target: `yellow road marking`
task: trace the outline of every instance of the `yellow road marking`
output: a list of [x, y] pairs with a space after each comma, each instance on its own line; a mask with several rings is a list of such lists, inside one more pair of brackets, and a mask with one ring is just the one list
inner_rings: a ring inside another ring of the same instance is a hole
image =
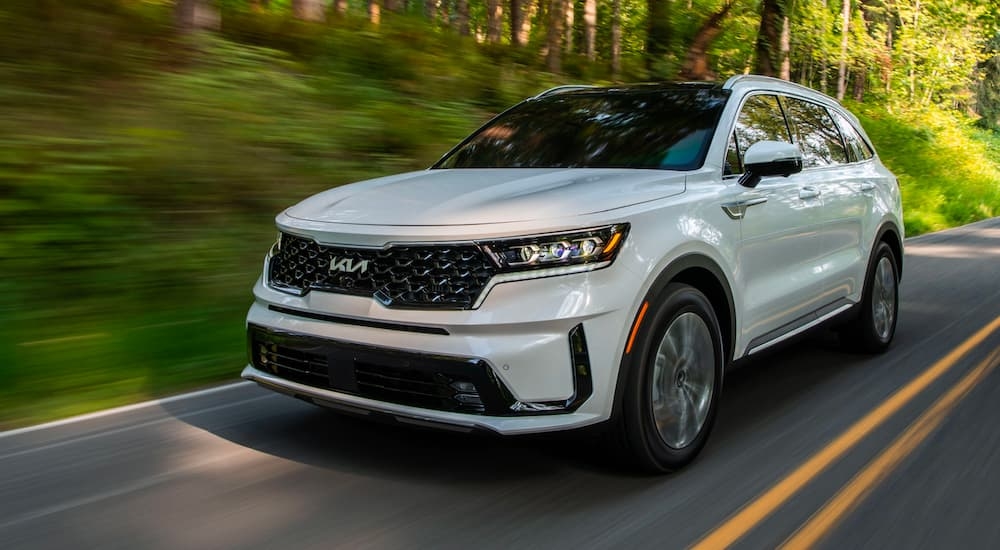
[[959, 402], [1000, 363], [1000, 350], [997, 350], [970, 372], [912, 424], [897, 439], [863, 470], [859, 473], [821, 509], [814, 515], [781, 546], [785, 549], [794, 550], [811, 548], [824, 537], [849, 513], [938, 427]]
[[796, 494], [806, 485], [935, 381], [949, 370], [965, 355], [982, 342], [1000, 327], [1000, 315], [978, 331], [854, 424], [843, 433], [776, 484], [740, 510], [691, 547], [695, 550], [722, 548], [732, 545]]

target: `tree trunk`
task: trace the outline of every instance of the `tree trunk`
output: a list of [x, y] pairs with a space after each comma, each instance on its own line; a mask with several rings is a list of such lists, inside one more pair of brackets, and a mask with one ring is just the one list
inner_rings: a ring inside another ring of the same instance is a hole
[[469, 0], [457, 0], [456, 9], [456, 19], [455, 23], [458, 33], [463, 36], [470, 36]]
[[621, 68], [621, 0], [612, 0], [611, 44], [611, 66], [612, 74], [615, 78], [620, 74]]
[[841, 47], [838, 74], [837, 92], [836, 96], [838, 100], [843, 100], [846, 94], [848, 70], [847, 69], [848, 55], [851, 0], [843, 0], [841, 14], [842, 21], [841, 36]]
[[561, 71], [561, 58], [562, 50], [561, 46], [563, 30], [563, 24], [565, 16], [563, 9], [566, 0], [550, 0], [549, 5], [549, 12], [548, 16], [549, 26], [547, 37], [547, 48], [546, 63], [547, 67], [550, 72], [557, 73]]
[[565, 14], [565, 20], [566, 26], [565, 30], [564, 51], [568, 54], [573, 52], [574, 45], [575, 17], [575, 4], [574, 0], [565, 0], [564, 8]]
[[858, 68], [853, 73], [853, 96], [854, 100], [859, 102], [863, 101], [867, 75], [867, 71], [863, 68]]
[[[912, 103], [916, 98], [916, 79], [914, 53], [912, 49], [909, 52], [909, 97]], [[919, 36], [919, 18], [921, 7], [920, 0], [916, 0], [913, 17], [913, 36]]]
[[597, 18], [597, 0], [585, 0], [584, 5], [584, 31], [585, 53], [589, 61], [594, 61], [596, 57], [596, 40]]
[[221, 28], [221, 17], [219, 9], [204, 0], [177, 0], [175, 4], [174, 12], [175, 22], [178, 29], [183, 32], [188, 32], [195, 29], [208, 29], [217, 30]]
[[510, 44], [517, 46], [524, 46], [525, 44], [521, 40], [520, 26], [521, 27], [524, 14], [521, 0], [510, 0], [509, 5], [509, 9], [510, 13], [509, 17], [510, 23]]
[[427, 20], [432, 21], [435, 19], [438, 9], [439, 0], [424, 0], [424, 15]]
[[343, 16], [347, 14], [348, 4], [347, 0], [334, 0], [334, 7], [335, 13], [339, 16]]
[[[820, 78], [820, 91], [827, 94], [828, 84], [828, 76], [829, 68], [827, 55], [825, 51], [821, 51]], [[828, 6], [827, 0], [822, 0], [822, 5], [824, 9], [824, 13], [827, 14]], [[829, 30], [824, 24], [823, 32], [824, 37]]]
[[368, 0], [368, 15], [370, 23], [376, 25], [380, 24], [381, 12], [381, 5], [379, 4], [379, 0]]
[[893, 45], [893, 38], [896, 31], [896, 18], [890, 17], [887, 22], [886, 35], [886, 55], [882, 64], [882, 70], [884, 86], [884, 90], [887, 96], [891, 93], [891, 89], [894, 72], [894, 66], [892, 57]]
[[497, 44], [501, 41], [502, 27], [503, 4], [501, 0], [487, 0], [487, 41], [492, 44]]
[[761, 4], [761, 11], [760, 24], [755, 46], [755, 73], [767, 76], [776, 76], [776, 70], [773, 55], [774, 48], [779, 42], [779, 22], [783, 16], [780, 0], [763, 0]]
[[439, 0], [437, 4], [438, 7], [437, 18], [446, 25], [451, 21], [450, 12], [450, 0]]
[[732, 7], [732, 1], [727, 1], [720, 10], [709, 17], [696, 32], [687, 50], [680, 74], [681, 79], [694, 80], [711, 80], [715, 79], [715, 74], [709, 70], [707, 56], [707, 48], [722, 31], [722, 23]]
[[176, 0], [174, 8], [174, 14], [175, 24], [178, 29], [184, 32], [192, 31], [196, 26], [196, 13], [198, 0]]
[[790, 20], [787, 12], [782, 19], [782, 30], [780, 40], [779, 56], [780, 62], [780, 78], [786, 80], [790, 80], [791, 69], [790, 60], [790, 36], [791, 32], [790, 25]]
[[383, 4], [386, 11], [393, 12], [400, 12], [403, 7], [403, 0], [383, 0]]
[[653, 70], [657, 61], [661, 60], [669, 51], [671, 30], [669, 22], [670, 0], [647, 0], [647, 19], [646, 62], [647, 70]]
[[321, 0], [292, 0], [292, 6], [293, 12], [296, 18], [308, 21], [323, 21], [325, 18], [325, 13], [324, 6]]
[[518, 43], [525, 46], [529, 43], [533, 20], [536, 14], [542, 5], [542, 0], [529, 0], [526, 9], [522, 7], [520, 24], [518, 27]]

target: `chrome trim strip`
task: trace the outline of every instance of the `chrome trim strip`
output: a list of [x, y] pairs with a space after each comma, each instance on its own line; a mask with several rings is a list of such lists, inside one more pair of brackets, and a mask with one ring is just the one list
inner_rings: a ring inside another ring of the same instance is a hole
[[754, 197], [748, 199], [730, 202], [722, 204], [722, 208], [729, 217], [734, 220], [739, 220], [744, 218], [747, 210], [749, 207], [761, 204], [766, 203], [768, 199], [767, 197]]
[[854, 304], [847, 303], [799, 327], [781, 335], [771, 340], [758, 345], [750, 349], [746, 355], [752, 355], [785, 341], [806, 331], [850, 309]]
[[438, 412], [435, 416], [428, 415], [421, 409], [404, 405], [390, 404], [362, 397], [304, 385], [275, 376], [247, 365], [241, 373], [243, 379], [250, 380], [277, 392], [295, 397], [302, 397], [342, 406], [346, 408], [356, 408], [361, 412], [370, 411], [405, 417], [419, 421], [441, 424], [448, 424], [470, 428], [483, 428], [496, 432], [490, 425], [463, 418], [455, 418], [459, 413]]

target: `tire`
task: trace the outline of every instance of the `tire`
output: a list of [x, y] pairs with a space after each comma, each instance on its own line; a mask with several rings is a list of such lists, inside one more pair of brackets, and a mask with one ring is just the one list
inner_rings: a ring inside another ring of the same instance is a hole
[[894, 336], [898, 317], [898, 262], [890, 246], [884, 242], [879, 242], [875, 248], [866, 278], [863, 294], [856, 317], [846, 325], [840, 333], [841, 342], [844, 347], [856, 351], [873, 354], [882, 353], [888, 349]]
[[620, 451], [626, 461], [646, 472], [663, 473], [674, 471], [690, 463], [705, 445], [715, 419], [722, 383], [724, 356], [721, 334], [717, 318], [710, 302], [700, 291], [688, 285], [672, 283], [648, 298], [647, 310], [640, 320], [631, 350], [627, 350], [621, 366], [626, 370], [625, 384], [611, 429], [615, 431]]

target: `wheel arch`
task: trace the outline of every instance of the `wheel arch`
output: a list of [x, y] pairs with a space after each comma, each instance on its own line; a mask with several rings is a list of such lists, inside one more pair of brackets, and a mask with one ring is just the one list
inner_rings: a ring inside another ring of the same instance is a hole
[[[737, 331], [735, 305], [732, 289], [721, 267], [711, 258], [699, 253], [689, 253], [678, 258], [666, 266], [656, 277], [643, 297], [644, 303], [648, 296], [655, 295], [668, 285], [675, 282], [687, 284], [697, 289], [705, 295], [711, 304], [719, 322], [724, 350], [724, 366], [732, 363]], [[628, 353], [623, 353], [621, 357], [615, 385], [613, 411], [618, 409], [626, 381]], [[629, 326], [630, 335], [636, 328], [636, 324], [639, 320], [640, 312]]]
[[872, 252], [879, 242], [884, 242], [891, 248], [896, 261], [897, 274], [897, 278], [901, 280], [903, 272], [904, 257], [903, 256], [904, 248], [899, 227], [892, 221], [888, 221], [881, 226], [878, 231], [872, 247]]

